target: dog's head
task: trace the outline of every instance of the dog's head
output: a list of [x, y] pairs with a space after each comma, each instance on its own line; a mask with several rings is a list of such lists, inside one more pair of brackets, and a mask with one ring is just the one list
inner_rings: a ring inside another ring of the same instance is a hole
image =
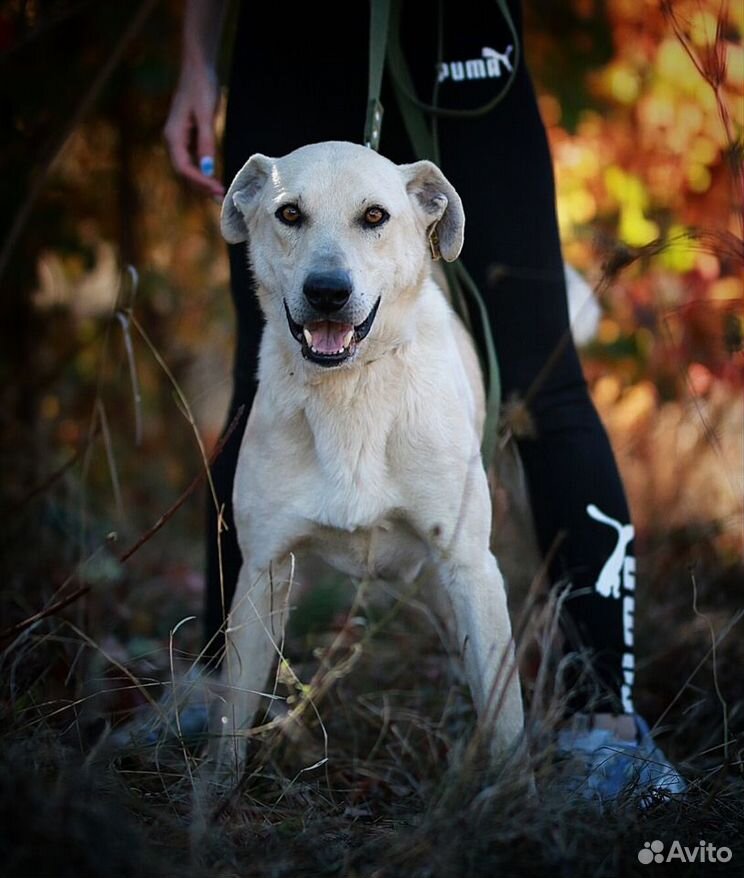
[[286, 326], [285, 339], [309, 362], [328, 367], [354, 362], [367, 347], [376, 354], [406, 339], [406, 303], [412, 302], [425, 279], [434, 248], [449, 262], [457, 258], [463, 244], [464, 216], [460, 197], [438, 168], [428, 160], [398, 166], [366, 147], [344, 142], [328, 142], [303, 147], [279, 159], [254, 154], [235, 177], [224, 199], [221, 220], [222, 234], [229, 243], [248, 242], [249, 254], [261, 305], [270, 324]]

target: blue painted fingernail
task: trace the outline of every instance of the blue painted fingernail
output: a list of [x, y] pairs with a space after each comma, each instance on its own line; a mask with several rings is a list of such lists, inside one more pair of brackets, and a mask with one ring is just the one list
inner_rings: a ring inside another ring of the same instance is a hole
[[210, 156], [202, 156], [199, 161], [200, 172], [206, 176], [213, 176], [215, 169], [215, 165], [214, 158]]

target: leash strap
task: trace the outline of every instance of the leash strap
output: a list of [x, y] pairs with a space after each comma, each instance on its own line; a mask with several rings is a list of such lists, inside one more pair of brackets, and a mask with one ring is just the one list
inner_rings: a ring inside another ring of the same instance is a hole
[[379, 145], [382, 121], [384, 111], [380, 99], [382, 80], [387, 52], [390, 15], [390, 0], [371, 0], [370, 21], [370, 42], [367, 113], [365, 123], [364, 144], [375, 151], [379, 150]]
[[[520, 63], [520, 42], [506, 0], [495, 0], [505, 20], [514, 41], [514, 61], [506, 84], [495, 97], [480, 107], [465, 110], [449, 109], [420, 101], [416, 95], [411, 74], [400, 45], [400, 7], [402, 0], [390, 0], [371, 0], [369, 85], [367, 114], [364, 143], [376, 151], [379, 147], [383, 109], [380, 97], [383, 70], [386, 58], [404, 124], [415, 153], [418, 157], [440, 164], [436, 122], [439, 117], [456, 118], [474, 118], [490, 112], [505, 98], [512, 86]], [[500, 373], [495, 346], [484, 301], [476, 284], [459, 258], [443, 266], [456, 312], [468, 328], [472, 329], [468, 299], [473, 304], [482, 328], [485, 349], [478, 352], [487, 382], [486, 415], [481, 450], [484, 466], [488, 468], [496, 451], [502, 397]], [[432, 239], [432, 258], [438, 259], [437, 242]]]

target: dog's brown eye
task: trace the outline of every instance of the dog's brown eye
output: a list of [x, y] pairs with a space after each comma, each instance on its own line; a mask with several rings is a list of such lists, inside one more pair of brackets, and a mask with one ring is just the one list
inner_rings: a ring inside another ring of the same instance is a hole
[[385, 221], [389, 216], [385, 210], [378, 206], [372, 206], [365, 211], [364, 218], [365, 225], [374, 226], [379, 225]]
[[290, 225], [297, 224], [302, 219], [302, 215], [298, 207], [293, 204], [288, 204], [279, 208], [275, 216], [284, 223]]

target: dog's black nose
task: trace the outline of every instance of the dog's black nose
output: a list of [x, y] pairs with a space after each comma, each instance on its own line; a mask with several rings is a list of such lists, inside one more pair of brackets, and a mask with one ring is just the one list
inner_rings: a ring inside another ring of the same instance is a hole
[[352, 283], [350, 275], [346, 270], [339, 270], [315, 272], [308, 275], [303, 286], [304, 295], [312, 306], [318, 311], [325, 313], [332, 313], [341, 309], [349, 300], [352, 290]]

